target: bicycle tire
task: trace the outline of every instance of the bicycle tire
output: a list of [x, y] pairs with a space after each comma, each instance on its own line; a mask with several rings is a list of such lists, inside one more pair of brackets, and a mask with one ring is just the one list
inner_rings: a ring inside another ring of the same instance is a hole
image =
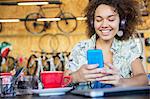
[[[64, 34], [56, 34], [53, 36], [56, 36], [59, 41], [59, 47], [58, 45], [59, 50], [58, 48], [59, 52], [65, 52], [69, 49], [71, 42], [69, 36], [70, 35]], [[66, 46], [61, 46], [64, 45]]]
[[[43, 51], [42, 52], [38, 51], [33, 51], [32, 49], [32, 52], [36, 54], [37, 53], [41, 55], [38, 57], [37, 56], [37, 61], [39, 57], [40, 59], [41, 57], [41, 60], [44, 72], [45, 71], [50, 71], [50, 66], [47, 61], [48, 59], [47, 55], [51, 54], [52, 53], [48, 53]], [[38, 62], [39, 62], [40, 61], [38, 61]]]
[[57, 54], [53, 56], [55, 67], [57, 72], [58, 71], [62, 71], [63, 70], [62, 66], [63, 68], [62, 63], [60, 59], [59, 54], [60, 53], [55, 53]]
[[41, 34], [44, 30], [45, 31], [48, 25], [47, 26], [48, 23], [44, 21], [37, 21], [38, 18], [43, 18], [43, 16], [39, 13], [31, 13], [27, 15], [25, 19], [25, 22], [24, 22], [26, 30], [31, 33], [35, 35], [37, 34]]
[[36, 56], [35, 54], [32, 54], [29, 58], [27, 62], [27, 75], [32, 75], [33, 77], [36, 73], [37, 69], [37, 65], [36, 61], [35, 61], [37, 57]]
[[[59, 41], [58, 40], [53, 34], [45, 34], [41, 36], [38, 42], [39, 49], [42, 51], [45, 50], [43, 51], [50, 52], [56, 52], [58, 48]], [[45, 40], [48, 40], [46, 43]], [[49, 49], [48, 47], [49, 45]], [[54, 42], [54, 40], [55, 40], [55, 41]], [[54, 44], [53, 45], [53, 43], [54, 43]]]
[[60, 18], [61, 18], [61, 20], [56, 22], [58, 28], [61, 32], [69, 34], [70, 33], [71, 33], [76, 30], [77, 26], [77, 22], [76, 18], [73, 14], [68, 12], [63, 12], [65, 13], [61, 13], [61, 14], [57, 16]]
[[2, 32], [2, 23], [0, 23], [0, 32]]
[[[9, 72], [13, 70], [14, 69], [15, 59], [15, 58], [11, 56], [7, 56], [5, 59], [5, 61], [2, 65], [2, 68], [3, 72]], [[6, 68], [3, 68], [4, 67]]]
[[46, 55], [44, 60], [41, 56], [42, 60], [43, 70], [46, 71], [50, 71], [50, 66], [47, 61], [48, 59], [48, 57]]

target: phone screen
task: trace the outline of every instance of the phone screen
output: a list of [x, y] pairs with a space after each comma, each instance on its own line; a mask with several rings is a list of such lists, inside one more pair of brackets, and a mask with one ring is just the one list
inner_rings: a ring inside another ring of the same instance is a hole
[[99, 64], [98, 68], [100, 68], [104, 67], [103, 54], [101, 49], [91, 49], [87, 51], [87, 56], [88, 64]]

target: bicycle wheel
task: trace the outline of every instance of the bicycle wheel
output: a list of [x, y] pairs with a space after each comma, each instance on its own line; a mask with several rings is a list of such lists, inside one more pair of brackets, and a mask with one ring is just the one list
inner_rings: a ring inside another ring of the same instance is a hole
[[41, 51], [45, 50], [43, 51], [50, 52], [56, 52], [58, 48], [59, 44], [58, 46], [59, 42], [57, 38], [57, 37], [52, 34], [45, 34], [41, 36], [38, 43], [39, 44], [39, 48]]
[[29, 58], [27, 64], [27, 75], [32, 75], [32, 76], [36, 74], [37, 68], [36, 57], [37, 59], [36, 55], [32, 54]]
[[9, 72], [14, 69], [15, 59], [14, 57], [8, 56], [6, 59], [7, 72]]
[[65, 13], [61, 13], [61, 14], [57, 16], [61, 18], [61, 20], [59, 21], [57, 21], [57, 26], [60, 31], [66, 33], [72, 33], [74, 30], [75, 32], [75, 30], [77, 27], [77, 22], [76, 18], [73, 14], [68, 12], [63, 12]]
[[[63, 34], [56, 34], [53, 36], [56, 36], [59, 42], [59, 44], [58, 49], [59, 47], [58, 51], [61, 52], [65, 52], [69, 49], [71, 42], [70, 44], [70, 40], [69, 35]], [[66, 46], [61, 46], [64, 45]]]
[[2, 30], [2, 23], [0, 23], [0, 33]]
[[41, 21], [37, 21], [38, 18], [42, 18], [43, 16], [39, 13], [31, 13], [27, 15], [25, 19], [25, 24], [24, 22], [26, 30], [31, 33], [34, 34], [39, 34], [46, 30], [46, 29], [49, 25], [49, 23], [47, 22]]
[[42, 58], [42, 63], [44, 72], [45, 71], [50, 71], [50, 66], [47, 61], [49, 59], [45, 56], [40, 57]]
[[54, 64], [55, 64], [56, 71], [62, 71], [63, 70], [62, 66], [63, 68], [62, 64], [63, 65], [60, 59], [60, 58], [59, 54], [61, 53], [55, 53], [57, 54], [53, 56], [54, 60]]

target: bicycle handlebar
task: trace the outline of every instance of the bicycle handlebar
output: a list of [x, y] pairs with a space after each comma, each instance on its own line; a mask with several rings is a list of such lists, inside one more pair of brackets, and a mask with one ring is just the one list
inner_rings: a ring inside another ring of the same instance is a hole
[[[35, 53], [44, 54], [48, 55], [55, 54], [54, 52], [50, 52], [38, 51], [31, 50], [31, 52]], [[68, 52], [61, 52], [64, 53], [70, 53]]]
[[31, 52], [36, 53], [45, 54], [48, 55], [53, 53], [50, 53], [42, 51], [37, 51], [31, 50]]

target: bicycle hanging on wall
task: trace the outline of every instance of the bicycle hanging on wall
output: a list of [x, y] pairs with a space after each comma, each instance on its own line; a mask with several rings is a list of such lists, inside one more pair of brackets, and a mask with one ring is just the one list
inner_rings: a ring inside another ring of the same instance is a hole
[[[26, 16], [24, 24], [25, 24], [25, 27], [27, 31], [33, 34], [39, 34], [51, 28], [51, 23], [55, 21], [56, 21], [57, 27], [61, 32], [66, 33], [70, 33], [74, 31], [75, 31], [75, 30], [77, 27], [77, 20], [76, 18], [72, 13], [68, 12], [64, 12], [62, 8], [61, 7], [61, 3], [56, 5], [59, 5], [55, 7], [45, 7], [41, 5], [39, 5], [39, 11], [37, 12], [31, 13]], [[55, 18], [52, 18], [55, 20], [49, 21], [37, 21], [37, 19], [44, 18], [46, 18], [44, 11], [44, 9], [54, 9], [57, 8], [59, 9], [59, 13], [57, 14]], [[57, 19], [59, 20], [56, 20]]]

